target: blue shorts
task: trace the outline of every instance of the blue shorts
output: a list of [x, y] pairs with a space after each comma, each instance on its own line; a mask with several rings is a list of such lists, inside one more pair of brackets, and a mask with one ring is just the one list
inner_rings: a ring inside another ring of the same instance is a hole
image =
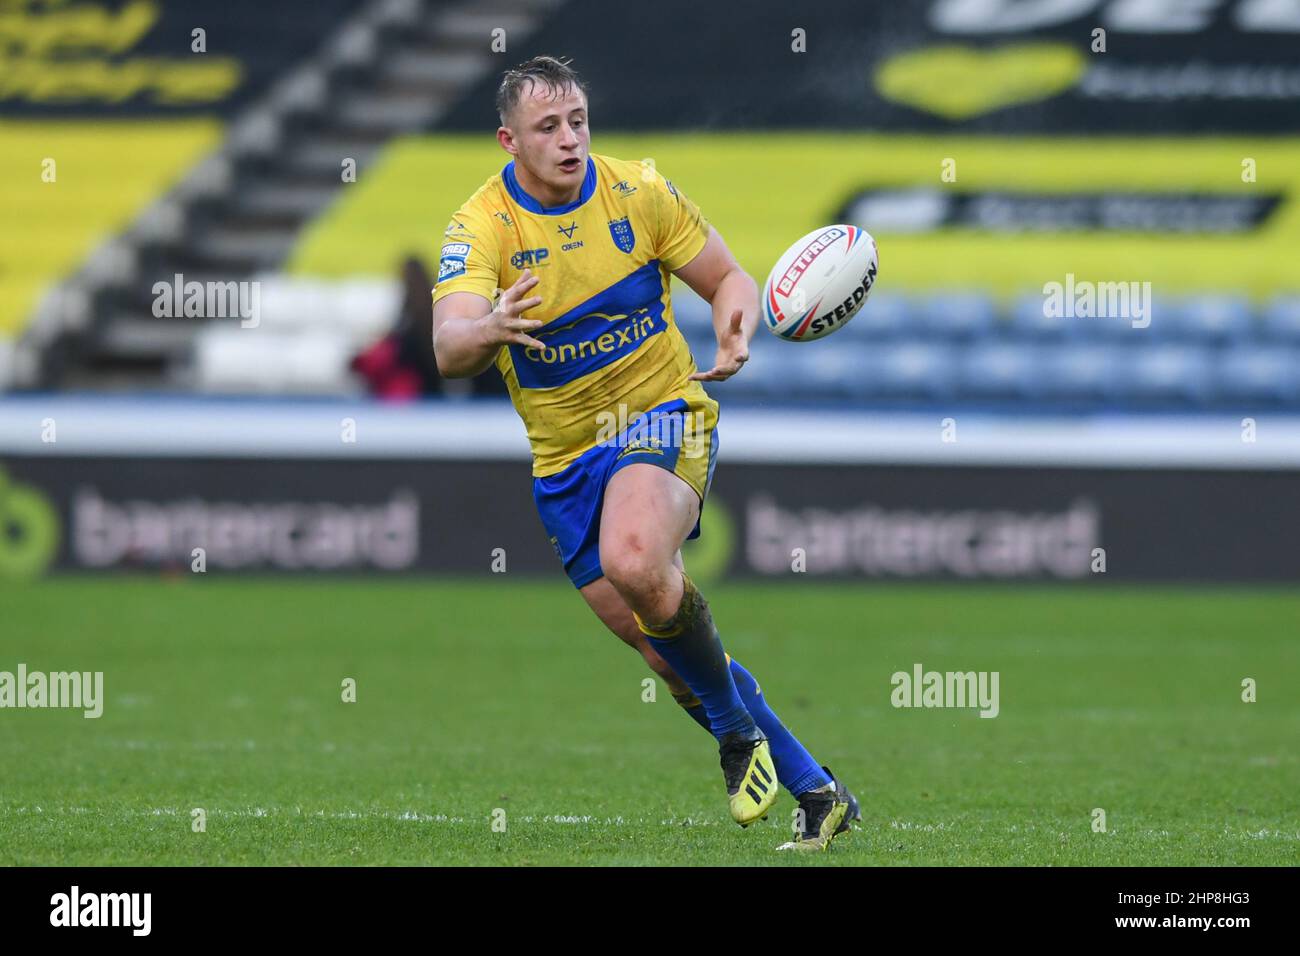
[[[556, 475], [534, 478], [534, 495], [542, 521], [573, 585], [579, 589], [603, 576], [599, 553], [600, 522], [606, 484], [618, 470], [633, 463], [650, 463], [680, 476], [699, 495], [702, 509], [712, 479], [718, 446], [716, 404], [676, 399], [655, 407], [604, 442], [597, 444]], [[701, 529], [698, 521], [687, 539], [698, 538]]]

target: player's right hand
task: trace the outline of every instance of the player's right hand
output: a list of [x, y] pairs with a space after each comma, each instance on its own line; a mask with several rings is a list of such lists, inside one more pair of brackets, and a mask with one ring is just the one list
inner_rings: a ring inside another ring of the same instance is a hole
[[503, 291], [495, 309], [478, 320], [478, 328], [486, 343], [493, 345], [518, 344], [542, 349], [548, 346], [527, 333], [545, 324], [541, 320], [524, 318], [522, 313], [542, 303], [541, 296], [524, 297], [540, 280], [526, 268], [518, 280], [508, 289]]

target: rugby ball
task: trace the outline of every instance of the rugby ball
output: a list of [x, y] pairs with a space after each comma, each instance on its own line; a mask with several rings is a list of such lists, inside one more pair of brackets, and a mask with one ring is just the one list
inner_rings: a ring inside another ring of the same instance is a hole
[[778, 337], [791, 341], [809, 341], [821, 338], [840, 328], [860, 310], [871, 292], [878, 271], [878, 254], [875, 239], [864, 230], [853, 225], [837, 224], [823, 227], [809, 233], [790, 246], [773, 267], [763, 290], [761, 308], [765, 326]]

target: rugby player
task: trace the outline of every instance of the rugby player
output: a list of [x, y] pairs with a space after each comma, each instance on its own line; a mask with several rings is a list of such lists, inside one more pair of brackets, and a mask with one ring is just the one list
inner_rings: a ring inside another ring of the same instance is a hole
[[[718, 406], [700, 383], [725, 380], [743, 368], [758, 318], [758, 288], [695, 205], [650, 163], [591, 154], [586, 86], [567, 61], [539, 56], [505, 73], [497, 94], [497, 142], [512, 159], [460, 206], [445, 231], [434, 300], [434, 348], [439, 369], [447, 377], [474, 376], [495, 364], [525, 425], [533, 453], [534, 496], [544, 525], [569, 577], [596, 615], [665, 681], [679, 705], [717, 739], [731, 815], [742, 827], [766, 816], [783, 784], [799, 802], [794, 838], [782, 849], [823, 850], [860, 815], [856, 799], [787, 729], [768, 705], [755, 678], [725, 652], [705, 599], [684, 569], [679, 547], [699, 534], [699, 518], [716, 462]], [[699, 371], [673, 317], [669, 293], [673, 274], [711, 304], [718, 347], [711, 367]]]

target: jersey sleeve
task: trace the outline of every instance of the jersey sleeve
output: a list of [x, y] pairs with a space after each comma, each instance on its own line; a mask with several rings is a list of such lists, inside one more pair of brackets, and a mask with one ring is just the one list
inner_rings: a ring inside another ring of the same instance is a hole
[[691, 262], [704, 247], [710, 232], [710, 226], [697, 205], [678, 188], [656, 171], [651, 186], [657, 209], [658, 234], [656, 238], [658, 259], [672, 272]]
[[433, 292], [433, 303], [453, 292], [469, 292], [481, 295], [491, 302], [495, 302], [499, 283], [499, 253], [495, 231], [491, 227], [490, 219], [472, 207], [465, 206], [455, 214], [445, 230], [442, 242], [437, 279]]

